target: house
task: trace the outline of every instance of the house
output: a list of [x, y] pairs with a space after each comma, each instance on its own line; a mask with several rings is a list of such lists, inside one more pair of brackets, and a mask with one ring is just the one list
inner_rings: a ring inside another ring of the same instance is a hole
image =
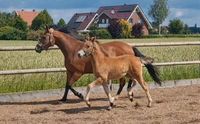
[[16, 15], [21, 17], [23, 21], [27, 22], [28, 26], [31, 26], [32, 24], [32, 22], [39, 13], [40, 12], [36, 12], [35, 10], [30, 11], [26, 11], [22, 9], [23, 10], [17, 11], [15, 11]]
[[133, 4], [129, 5], [125, 4], [124, 5], [110, 6], [103, 6], [98, 9], [96, 13], [76, 13], [71, 19], [68, 24], [70, 30], [71, 29], [76, 30], [79, 32], [85, 32], [89, 31], [89, 29], [95, 22], [99, 28], [107, 28], [112, 20], [118, 20], [122, 19], [126, 20], [132, 25], [134, 25], [138, 23], [142, 23], [143, 25], [143, 29], [144, 35], [148, 35], [149, 33], [148, 29], [151, 29], [152, 27], [149, 21], [145, 15], [141, 8], [138, 4]]

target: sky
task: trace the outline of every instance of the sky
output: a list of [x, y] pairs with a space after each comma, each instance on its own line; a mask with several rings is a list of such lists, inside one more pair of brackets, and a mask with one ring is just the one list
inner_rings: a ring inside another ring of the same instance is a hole
[[[44, 9], [47, 9], [50, 14], [53, 18], [55, 23], [57, 23], [60, 18], [63, 18], [67, 23], [71, 17], [76, 13], [87, 12], [94, 12], [101, 6], [119, 5], [128, 4], [139, 4], [140, 6], [143, 10], [146, 16], [151, 20], [151, 19], [148, 15], [148, 11], [153, 2], [153, 0], [0, 0], [0, 11], [3, 12], [12, 12], [12, 11], [24, 9], [25, 10], [31, 10], [35, 9], [36, 11], [40, 11]], [[169, 15], [163, 24], [164, 25], [168, 25], [170, 19], [171, 20], [177, 18], [181, 19], [184, 23], [189, 25], [190, 26], [194, 26], [196, 23], [199, 27], [200, 25], [200, 15], [199, 17], [200, 9], [200, 0], [168, 0], [168, 4], [170, 12]]]

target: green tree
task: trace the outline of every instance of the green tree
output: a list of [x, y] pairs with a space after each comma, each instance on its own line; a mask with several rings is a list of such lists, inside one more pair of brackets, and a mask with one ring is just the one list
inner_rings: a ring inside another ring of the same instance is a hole
[[47, 10], [42, 10], [44, 11], [41, 11], [35, 19], [34, 19], [32, 23], [31, 28], [34, 30], [44, 29], [46, 24], [47, 26], [48, 24], [48, 26], [53, 24], [53, 20], [51, 16], [49, 14]]
[[13, 27], [15, 22], [15, 18], [16, 16], [14, 12], [10, 13], [2, 12], [0, 12], [0, 27], [8, 26]]
[[129, 23], [129, 22], [123, 19], [122, 18], [119, 22], [119, 24], [121, 28], [120, 37], [123, 38], [130, 38], [131, 36], [132, 27]]
[[160, 26], [164, 21], [167, 17], [169, 13], [168, 2], [168, 0], [154, 0], [152, 5], [151, 6], [149, 11], [148, 14], [153, 20], [156, 27], [156, 29], [157, 27], [160, 35]]
[[173, 34], [182, 34], [184, 30], [184, 23], [179, 19], [172, 19], [174, 20], [170, 20], [170, 22], [168, 26], [169, 28], [169, 32]]
[[25, 22], [18, 16], [15, 17], [15, 22], [13, 27], [15, 27], [15, 28], [23, 31], [27, 31], [28, 30], [28, 26], [26, 22]]
[[57, 25], [58, 27], [62, 27], [66, 26], [66, 24], [63, 18], [62, 18], [58, 21]]

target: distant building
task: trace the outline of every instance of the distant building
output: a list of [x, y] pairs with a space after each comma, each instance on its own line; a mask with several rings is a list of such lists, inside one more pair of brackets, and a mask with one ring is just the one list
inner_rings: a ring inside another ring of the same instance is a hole
[[71, 29], [76, 30], [79, 32], [87, 32], [91, 25], [95, 23], [96, 23], [99, 28], [107, 28], [110, 24], [111, 20], [118, 20], [122, 19], [126, 20], [132, 25], [134, 25], [138, 23], [142, 23], [143, 25], [143, 29], [144, 35], [148, 35], [149, 33], [148, 29], [151, 29], [152, 27], [149, 21], [142, 10], [138, 4], [133, 4], [129, 5], [123, 4], [125, 5], [109, 6], [103, 6], [98, 9], [97, 12], [83, 13], [76, 13], [70, 20], [68, 24], [70, 30]]
[[22, 9], [23, 10], [17, 11], [15, 11], [16, 15], [21, 17], [23, 21], [24, 19], [25, 23], [26, 21], [29, 27], [30, 26], [32, 25], [32, 21], [34, 20], [34, 18], [40, 13], [35, 11], [35, 10], [30, 11], [26, 11]]

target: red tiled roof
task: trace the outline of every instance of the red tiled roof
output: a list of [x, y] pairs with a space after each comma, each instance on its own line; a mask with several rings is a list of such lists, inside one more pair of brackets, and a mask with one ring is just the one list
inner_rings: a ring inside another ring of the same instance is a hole
[[26, 23], [27, 21], [28, 26], [31, 26], [33, 20], [39, 13], [40, 12], [32, 11], [28, 11], [22, 10], [20, 11], [16, 11], [16, 14], [22, 18]]

